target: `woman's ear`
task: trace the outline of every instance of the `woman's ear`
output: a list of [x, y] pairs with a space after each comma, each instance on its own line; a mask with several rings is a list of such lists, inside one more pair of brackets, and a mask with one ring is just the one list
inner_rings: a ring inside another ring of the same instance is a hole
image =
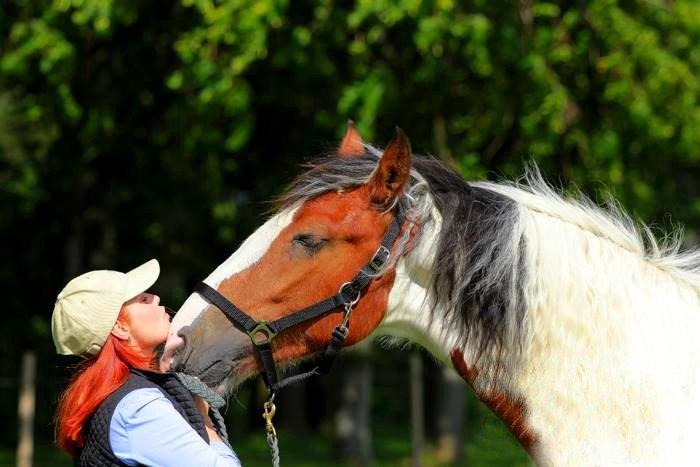
[[124, 324], [118, 321], [117, 321], [114, 326], [111, 332], [112, 335], [121, 340], [130, 340], [130, 336], [131, 337], [129, 328]]

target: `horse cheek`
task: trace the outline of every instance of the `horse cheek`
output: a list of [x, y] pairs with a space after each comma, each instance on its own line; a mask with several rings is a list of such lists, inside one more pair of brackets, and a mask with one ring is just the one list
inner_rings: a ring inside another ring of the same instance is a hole
[[392, 269], [371, 284], [364, 298], [358, 305], [357, 309], [353, 311], [354, 319], [352, 315], [349, 322], [349, 334], [347, 340], [347, 345], [352, 345], [361, 341], [371, 334], [380, 324], [386, 314], [388, 304], [388, 300], [395, 278], [395, 270]]

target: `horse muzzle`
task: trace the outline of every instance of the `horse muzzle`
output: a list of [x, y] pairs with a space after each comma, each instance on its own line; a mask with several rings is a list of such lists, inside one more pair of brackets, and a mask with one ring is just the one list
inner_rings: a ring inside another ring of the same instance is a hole
[[[183, 340], [183, 344], [174, 351], [170, 370], [195, 376], [210, 387], [217, 388], [230, 378], [241, 382], [245, 377], [246, 369], [250, 365], [245, 364], [249, 360], [254, 366], [253, 349], [249, 337], [244, 333], [233, 326], [224, 318], [222, 323], [222, 314], [217, 310], [207, 309], [191, 325], [185, 326], [178, 331], [178, 336]], [[253, 373], [252, 367], [247, 372]]]

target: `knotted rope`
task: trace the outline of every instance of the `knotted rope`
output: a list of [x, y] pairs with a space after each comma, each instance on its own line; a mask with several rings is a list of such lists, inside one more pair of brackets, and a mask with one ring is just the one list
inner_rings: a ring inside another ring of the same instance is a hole
[[227, 430], [223, 418], [218, 409], [224, 406], [226, 402], [224, 398], [209, 387], [196, 377], [182, 373], [175, 373], [176, 377], [183, 385], [187, 389], [193, 394], [202, 398], [209, 404], [210, 410], [209, 412], [215, 429], [225, 444], [232, 449], [228, 439]]

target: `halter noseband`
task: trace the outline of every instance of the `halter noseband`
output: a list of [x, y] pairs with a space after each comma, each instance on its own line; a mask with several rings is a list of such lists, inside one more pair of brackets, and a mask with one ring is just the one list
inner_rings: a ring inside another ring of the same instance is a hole
[[[348, 321], [354, 307], [360, 299], [362, 292], [389, 260], [391, 248], [400, 234], [404, 219], [403, 215], [397, 212], [379, 247], [370, 260], [357, 274], [352, 280], [341, 285], [337, 294], [303, 309], [271, 322], [254, 320], [215, 289], [201, 281], [195, 286], [194, 291], [225, 313], [232, 322], [248, 334], [259, 355], [263, 365], [263, 378], [270, 395], [270, 401], [274, 399], [275, 393], [282, 388], [317, 374], [328, 374], [336, 357], [343, 346], [348, 334]], [[279, 381], [272, 351], [271, 342], [276, 335], [291, 327], [323, 315], [342, 306], [346, 309], [342, 322], [335, 327], [319, 364], [310, 371], [289, 376]]]

